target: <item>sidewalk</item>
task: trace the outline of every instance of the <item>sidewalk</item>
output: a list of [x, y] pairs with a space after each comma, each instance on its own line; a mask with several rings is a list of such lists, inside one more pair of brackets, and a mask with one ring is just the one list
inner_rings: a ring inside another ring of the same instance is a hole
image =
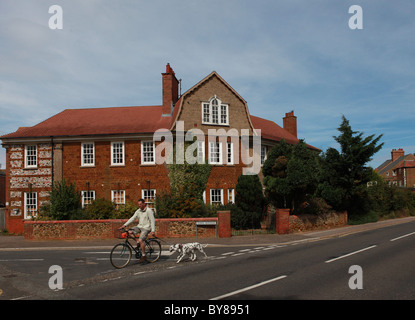
[[[343, 236], [359, 232], [415, 221], [415, 217], [405, 217], [407, 218], [394, 219], [354, 226], [347, 226], [333, 229], [321, 230], [299, 233], [293, 233], [284, 235], [274, 234], [263, 234], [244, 236], [234, 236], [229, 238], [161, 238], [163, 247], [167, 247], [172, 244], [179, 243], [198, 242], [215, 246], [249, 246], [272, 245], [321, 239]], [[12, 251], [20, 250], [39, 249], [43, 250], [54, 249], [71, 249], [88, 247], [89, 248], [111, 248], [122, 240], [116, 238], [112, 239], [96, 240], [56, 240], [50, 241], [46, 240], [38, 241], [30, 240], [25, 240], [23, 236], [0, 235], [0, 251], [14, 250]]]

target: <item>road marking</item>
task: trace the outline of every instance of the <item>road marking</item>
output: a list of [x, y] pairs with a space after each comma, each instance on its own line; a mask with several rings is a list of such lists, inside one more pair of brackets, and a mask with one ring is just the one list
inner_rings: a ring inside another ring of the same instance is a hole
[[236, 252], [228, 252], [226, 253], [220, 254], [224, 256], [227, 255], [231, 255], [235, 253]]
[[252, 250], [250, 249], [243, 249], [239, 250], [239, 252], [244, 252]]
[[411, 235], [415, 234], [415, 232], [413, 232], [408, 234], [389, 240], [392, 241], [399, 240], [400, 239]]
[[218, 300], [232, 296], [249, 290], [265, 285], [288, 277], [285, 275], [265, 281], [261, 282], [257, 284], [241, 289], [213, 298], [209, 299], [210, 300]]
[[30, 261], [28, 262], [39, 261], [44, 261], [44, 259], [1, 259], [0, 262], [26, 262]]
[[237, 253], [232, 255], [233, 257], [236, 256], [243, 255], [246, 253], [242, 252], [244, 253]]
[[329, 263], [346, 257], [362, 252], [373, 248], [377, 246], [378, 245], [374, 245], [369, 247], [353, 252], [352, 252], [348, 254], [341, 256], [325, 261], [325, 263]]

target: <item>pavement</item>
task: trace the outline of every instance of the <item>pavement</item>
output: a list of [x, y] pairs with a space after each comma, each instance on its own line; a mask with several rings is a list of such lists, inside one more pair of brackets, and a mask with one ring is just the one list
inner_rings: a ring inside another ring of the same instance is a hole
[[[400, 224], [415, 221], [415, 217], [406, 217], [404, 218], [393, 219], [353, 226], [351, 225], [337, 228], [304, 232], [285, 234], [259, 234], [239, 236], [233, 236], [229, 238], [216, 238], [212, 237], [206, 238], [162, 238], [161, 242], [164, 248], [172, 244], [179, 243], [198, 242], [212, 246], [250, 246], [269, 245], [284, 244], [296, 242], [311, 241], [335, 237], [341, 237], [346, 235]], [[7, 235], [0, 235], [0, 251], [33, 250], [73, 249], [84, 248], [111, 248], [116, 244], [122, 240], [116, 238], [112, 239], [82, 240], [25, 240], [23, 236]]]

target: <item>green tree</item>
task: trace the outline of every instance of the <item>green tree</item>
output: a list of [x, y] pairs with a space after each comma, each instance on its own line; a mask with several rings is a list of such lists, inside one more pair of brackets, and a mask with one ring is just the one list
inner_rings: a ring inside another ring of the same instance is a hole
[[264, 184], [266, 187], [266, 192], [268, 197], [275, 206], [284, 208], [288, 207], [293, 210], [297, 208], [300, 203], [304, 200], [307, 194], [314, 194], [318, 180], [318, 153], [310, 149], [302, 139], [297, 145], [289, 145], [282, 139], [279, 144], [273, 147], [270, 151], [263, 167], [264, 179]]
[[260, 227], [260, 222], [262, 218], [263, 210], [265, 202], [265, 198], [263, 194], [262, 185], [259, 179], [258, 175], [244, 175], [240, 175], [235, 189], [236, 193], [235, 198], [235, 205], [231, 209], [231, 223], [233, 228], [238, 229], [248, 229], [252, 228], [255, 229]]
[[43, 206], [40, 210], [41, 216], [46, 217], [52, 220], [68, 220], [79, 219], [83, 217], [83, 212], [81, 204], [81, 198], [80, 194], [76, 189], [75, 183], [66, 183], [65, 179], [61, 180], [54, 183], [49, 195], [50, 196], [49, 203]]
[[333, 137], [340, 147], [340, 152], [333, 148], [329, 148], [321, 158], [321, 177], [318, 192], [327, 202], [336, 209], [344, 210], [348, 210], [349, 214], [359, 214], [364, 206], [364, 202], [367, 195], [367, 188], [362, 188], [362, 186], [366, 187], [367, 183], [372, 179], [372, 169], [366, 164], [372, 159], [373, 155], [382, 148], [383, 143], [379, 144], [382, 135], [375, 137], [375, 135], [364, 137], [362, 132], [353, 131], [348, 120], [342, 115], [342, 122], [338, 130], [340, 132], [339, 136]]

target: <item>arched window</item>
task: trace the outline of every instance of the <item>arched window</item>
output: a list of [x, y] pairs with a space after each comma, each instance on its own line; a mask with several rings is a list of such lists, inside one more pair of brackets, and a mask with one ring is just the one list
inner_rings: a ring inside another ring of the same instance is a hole
[[221, 125], [229, 125], [229, 105], [224, 103], [215, 96], [208, 101], [210, 102], [202, 102], [202, 124]]

